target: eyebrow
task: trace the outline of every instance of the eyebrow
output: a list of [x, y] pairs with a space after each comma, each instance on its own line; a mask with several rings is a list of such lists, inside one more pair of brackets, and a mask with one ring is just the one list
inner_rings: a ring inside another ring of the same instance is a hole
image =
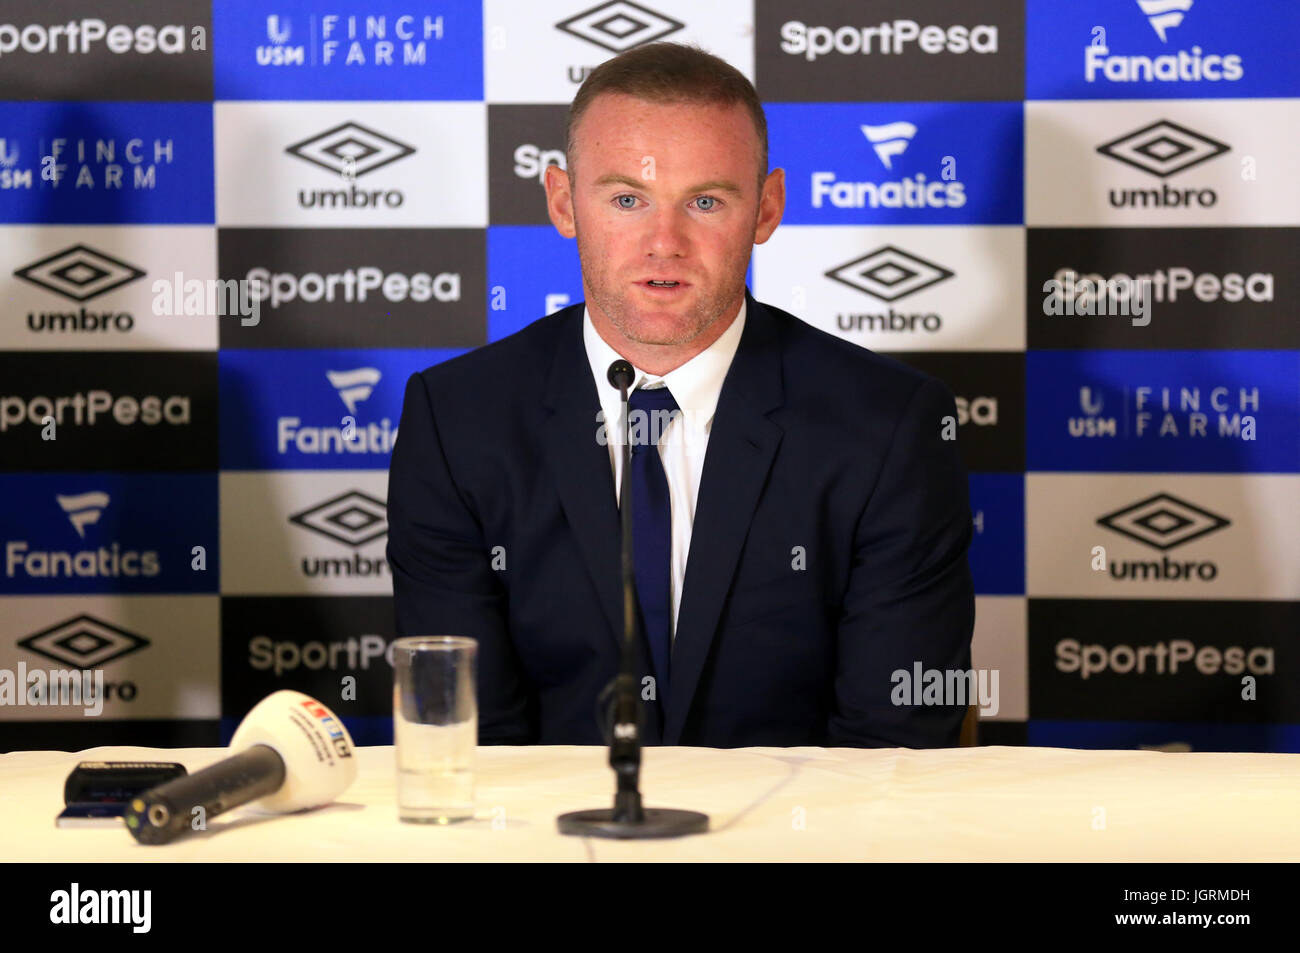
[[[711, 191], [723, 191], [738, 195], [743, 194], [742, 188], [727, 180], [710, 180], [688, 188], [684, 192], [693, 193]], [[599, 188], [608, 185], [619, 184], [638, 189], [644, 188], [644, 181], [630, 176], [610, 173], [599, 177], [594, 181], [594, 186]]]

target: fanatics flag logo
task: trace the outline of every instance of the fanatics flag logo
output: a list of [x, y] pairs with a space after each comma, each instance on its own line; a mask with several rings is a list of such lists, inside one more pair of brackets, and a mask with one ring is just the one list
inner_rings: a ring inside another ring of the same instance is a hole
[[953, 277], [955, 272], [890, 245], [885, 245], [860, 258], [825, 272], [825, 276], [868, 294], [885, 302], [894, 302]]
[[144, 271], [82, 244], [78, 244], [18, 270], [13, 273], [17, 277], [77, 302], [87, 301], [134, 281], [145, 275]]
[[902, 155], [917, 131], [917, 127], [910, 122], [900, 121], [879, 126], [861, 125], [861, 130], [873, 147], [882, 164], [888, 169], [892, 169], [892, 161], [893, 157]]
[[1166, 493], [1160, 493], [1097, 519], [1098, 524], [1157, 549], [1167, 551], [1230, 525], [1230, 521], [1218, 515]]
[[416, 150], [412, 147], [354, 122], [349, 121], [286, 148], [286, 152], [347, 179], [360, 177], [413, 154]]
[[620, 0], [595, 7], [556, 24], [556, 28], [614, 53], [620, 53], [635, 47], [663, 38], [684, 28], [684, 24], [635, 3]]
[[345, 493], [291, 516], [289, 521], [305, 528], [354, 548], [358, 548], [387, 534], [386, 503], [357, 490], [351, 490]]
[[92, 669], [147, 648], [151, 643], [146, 639], [86, 614], [82, 614], [20, 640], [17, 644], [28, 651], [74, 668]]
[[81, 538], [85, 539], [85, 525], [98, 523], [103, 510], [110, 502], [110, 496], [100, 490], [69, 496], [56, 495], [56, 499], [60, 506], [68, 515], [70, 522]]
[[1183, 20], [1183, 13], [1190, 10], [1194, 0], [1137, 0], [1138, 6], [1147, 17], [1153, 29], [1163, 43], [1167, 42], [1166, 30], [1179, 26]]
[[340, 398], [346, 406], [350, 414], [356, 414], [356, 405], [370, 397], [374, 387], [381, 379], [381, 372], [375, 367], [363, 367], [348, 371], [327, 371], [326, 375], [330, 383], [338, 392]]
[[1097, 152], [1156, 176], [1164, 178], [1178, 173], [1230, 151], [1230, 146], [1167, 120], [1161, 120], [1097, 147]]

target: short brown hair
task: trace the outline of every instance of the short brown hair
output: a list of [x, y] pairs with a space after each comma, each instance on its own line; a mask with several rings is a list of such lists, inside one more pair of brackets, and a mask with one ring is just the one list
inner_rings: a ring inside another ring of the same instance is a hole
[[765, 115], [755, 88], [743, 74], [724, 60], [696, 46], [667, 42], [656, 42], [633, 48], [599, 65], [587, 76], [570, 105], [566, 128], [566, 159], [571, 173], [574, 150], [574, 132], [582, 116], [595, 98], [602, 93], [620, 93], [658, 104], [683, 103], [721, 105], [743, 104], [752, 117], [759, 145], [759, 189], [768, 173], [768, 139]]

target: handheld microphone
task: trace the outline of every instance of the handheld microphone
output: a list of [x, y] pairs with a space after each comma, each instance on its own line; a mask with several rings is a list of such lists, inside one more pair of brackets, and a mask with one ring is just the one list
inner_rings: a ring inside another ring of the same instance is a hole
[[276, 814], [329, 804], [354, 782], [357, 772], [352, 740], [345, 727], [325, 705], [298, 691], [280, 690], [263, 699], [243, 719], [231, 740], [232, 756], [198, 772], [164, 783], [131, 799], [123, 816], [128, 829], [141, 844], [165, 844], [211, 818], [255, 800], [258, 808]]

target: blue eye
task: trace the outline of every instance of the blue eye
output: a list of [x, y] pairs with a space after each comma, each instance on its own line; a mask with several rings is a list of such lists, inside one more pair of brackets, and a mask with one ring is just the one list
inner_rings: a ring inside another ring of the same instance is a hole
[[[635, 208], [636, 197], [624, 194], [616, 197], [616, 201], [620, 201], [620, 207], [627, 209]], [[630, 200], [632, 204], [622, 204], [624, 199]]]
[[[716, 204], [717, 200], [711, 196], [701, 196], [696, 202], [707, 202]], [[707, 212], [713, 210], [713, 206], [705, 207], [701, 206], [701, 210]]]

